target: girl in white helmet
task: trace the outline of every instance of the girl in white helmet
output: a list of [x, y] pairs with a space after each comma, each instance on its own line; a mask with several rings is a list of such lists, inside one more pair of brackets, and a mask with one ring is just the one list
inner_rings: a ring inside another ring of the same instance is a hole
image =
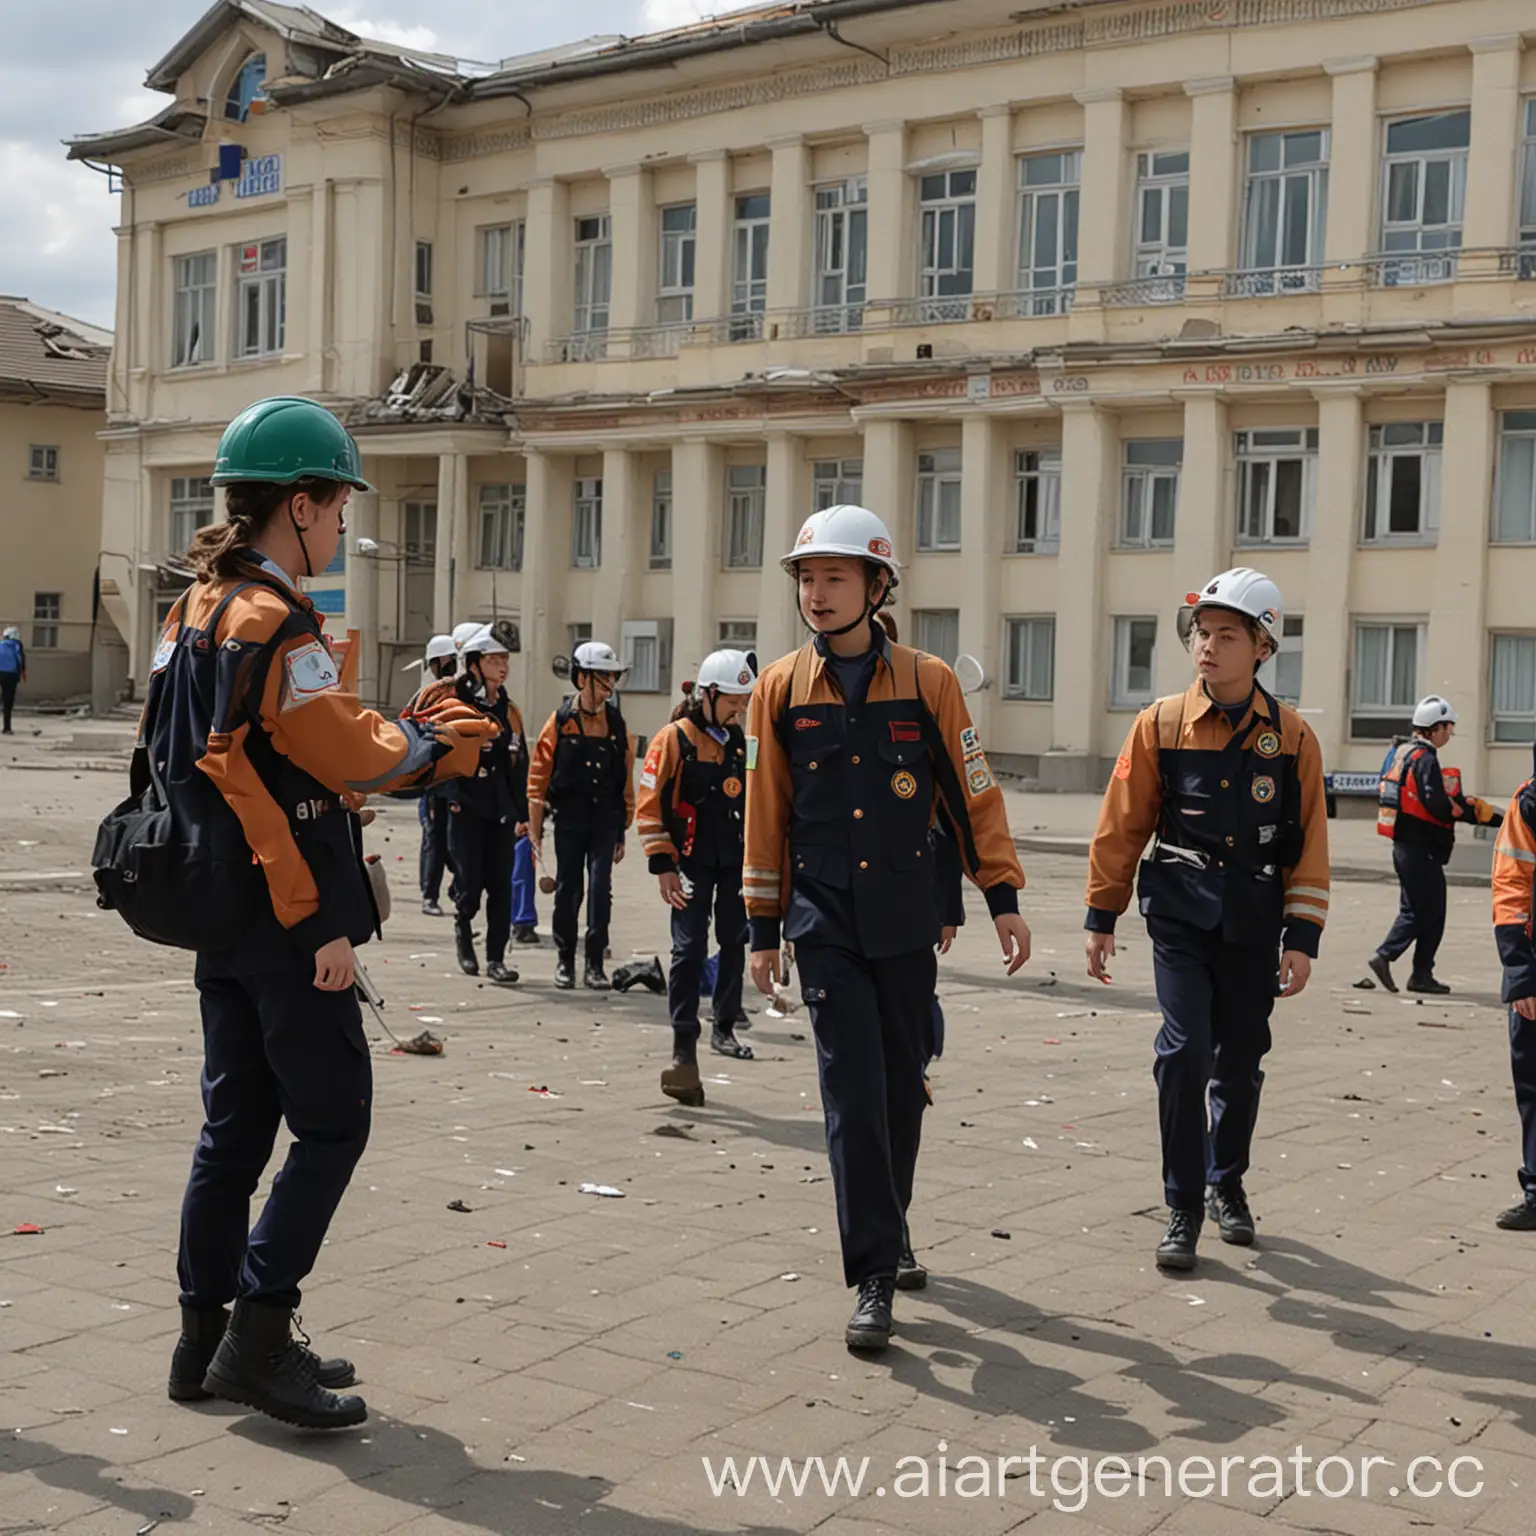
[[704, 1097], [697, 1061], [701, 978], [708, 954], [711, 914], [720, 951], [712, 1002], [711, 1050], [734, 1059], [751, 1060], [753, 1051], [735, 1038], [733, 1023], [743, 992], [747, 919], [741, 895], [746, 747], [740, 727], [756, 677], [755, 656], [728, 648], [707, 656], [672, 722], [653, 738], [642, 769], [637, 814], [639, 836], [662, 899], [671, 909], [672, 953], [667, 992], [674, 1036], [673, 1064], [662, 1074], [662, 1092], [684, 1104], [703, 1105]]
[[1164, 1270], [1192, 1270], [1204, 1215], [1208, 1212], [1227, 1243], [1252, 1244], [1256, 1231], [1244, 1189], [1276, 994], [1293, 999], [1307, 986], [1330, 901], [1325, 795], [1320, 750], [1310, 726], [1257, 683], [1258, 670], [1279, 645], [1282, 629], [1281, 592], [1263, 573], [1239, 567], [1218, 575], [1180, 609], [1177, 632], [1193, 652], [1196, 680], [1185, 693], [1158, 700], [1139, 714], [1112, 773], [1090, 854], [1085, 944], [1089, 977], [1107, 982], [1116, 920], [1129, 903], [1143, 849], [1155, 830], [1157, 842], [1139, 869], [1139, 906], [1152, 940], [1156, 989], [1164, 1021], [1155, 1043], [1165, 1194], [1171, 1215], [1155, 1261]]

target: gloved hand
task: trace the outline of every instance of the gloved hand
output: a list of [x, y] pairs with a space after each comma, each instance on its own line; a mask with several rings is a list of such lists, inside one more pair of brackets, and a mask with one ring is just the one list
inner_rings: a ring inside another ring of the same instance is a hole
[[481, 750], [499, 735], [499, 727], [495, 721], [474, 711], [471, 718], [450, 720], [446, 723], [436, 720], [422, 723], [423, 727], [431, 730], [435, 736], [434, 767], [430, 782], [435, 784], [451, 778], [472, 776], [478, 771]]

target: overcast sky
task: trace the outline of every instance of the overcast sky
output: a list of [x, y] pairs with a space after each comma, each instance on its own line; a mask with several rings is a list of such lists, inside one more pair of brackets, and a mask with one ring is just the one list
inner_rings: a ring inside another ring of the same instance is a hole
[[[168, 104], [171, 98], [142, 89], [145, 74], [203, 14], [213, 0], [0, 0], [0, 293], [19, 295], [107, 328], [114, 320], [115, 237], [119, 201], [101, 174], [66, 160], [62, 139], [139, 123]], [[339, 5], [313, 0], [313, 7], [353, 31], [470, 60], [493, 61], [602, 33], [636, 35], [733, 9], [732, 0], [521, 0], [516, 6], [499, 6], [483, 0], [360, 0]]]

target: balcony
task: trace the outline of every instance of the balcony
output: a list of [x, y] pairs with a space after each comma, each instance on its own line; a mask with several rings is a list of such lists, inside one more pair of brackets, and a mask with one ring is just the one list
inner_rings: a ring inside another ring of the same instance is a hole
[[580, 363], [603, 360], [608, 356], [609, 338], [611, 333], [606, 329], [579, 332], [551, 339], [546, 343], [544, 361], [549, 364]]
[[809, 337], [853, 334], [862, 331], [864, 306], [861, 302], [837, 305], [824, 305], [801, 310], [770, 311], [765, 317], [767, 339], [800, 339]]
[[1066, 315], [1072, 308], [1076, 289], [1075, 284], [1057, 287], [1037, 288], [999, 294], [984, 302], [989, 314], [979, 314], [977, 318], [1002, 320]]
[[768, 318], [763, 312], [747, 312], [728, 316], [703, 323], [695, 327], [694, 339], [704, 339], [714, 345], [724, 345], [763, 340], [766, 332]]
[[890, 323], [894, 326], [916, 326], [961, 323], [973, 318], [974, 300], [972, 294], [928, 297], [897, 301], [890, 306]]
[[1498, 253], [1499, 261], [1498, 271], [1500, 276], [1521, 281], [1536, 280], [1536, 235], [1527, 239], [1521, 247], [1503, 250]]
[[1378, 253], [1365, 257], [1361, 263], [1370, 286], [1386, 288], [1426, 286], [1451, 282], [1456, 279], [1461, 252], [1457, 250], [1433, 250], [1395, 253]]
[[1103, 285], [1098, 290], [1100, 303], [1107, 307], [1136, 307], [1172, 304], [1182, 302], [1185, 296], [1186, 280], [1184, 272], [1164, 275], [1151, 275]]
[[1325, 268], [1322, 264], [1280, 268], [1260, 268], [1226, 272], [1223, 277], [1222, 295], [1227, 298], [1263, 298], [1320, 292]]

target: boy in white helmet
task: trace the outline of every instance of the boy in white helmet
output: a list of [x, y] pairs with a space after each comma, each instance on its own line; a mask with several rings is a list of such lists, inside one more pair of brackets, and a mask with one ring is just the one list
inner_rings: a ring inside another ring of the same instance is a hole
[[868, 508], [843, 505], [813, 513], [781, 564], [796, 580], [801, 616], [814, 635], [810, 643], [764, 670], [753, 695], [748, 726], [745, 894], [751, 927], [751, 974], [759, 990], [769, 996], [778, 977], [781, 938], [792, 943], [813, 1024], [846, 1281], [859, 1295], [843, 1337], [852, 1349], [884, 1349], [891, 1335], [893, 1289], [916, 1283], [921, 1271], [908, 1245], [906, 1221], [918, 1148], [940, 929], [931, 827], [940, 801], [950, 815], [966, 874], [985, 892], [1010, 976], [1030, 957], [1030, 933], [1017, 908], [1023, 881], [1000, 789], [989, 768], [954, 674], [941, 660], [891, 642], [873, 616], [890, 600], [899, 573], [888, 529]]
[[545, 813], [554, 811], [557, 878], [552, 929], [557, 949], [556, 988], [573, 988], [578, 915], [586, 886], [587, 914], [583, 983], [588, 989], [607, 990], [610, 984], [604, 966], [609, 933], [613, 865], [623, 860], [625, 835], [635, 815], [634, 742], [613, 696], [627, 671], [610, 644], [590, 640], [577, 647], [568, 671], [576, 692], [551, 715], [538, 739], [529, 776], [530, 836], [541, 862]]
[[752, 1060], [752, 1050], [734, 1037], [734, 1020], [741, 1003], [748, 924], [741, 893], [746, 746], [741, 726], [756, 679], [756, 658], [745, 651], [725, 648], [706, 657], [670, 724], [654, 736], [642, 768], [636, 823], [651, 874], [656, 875], [661, 898], [671, 909], [672, 954], [668, 982], [669, 1011], [674, 1033], [673, 1063], [662, 1073], [662, 1093], [685, 1104], [703, 1105], [704, 1095], [697, 1060], [701, 982], [708, 951], [712, 915], [720, 950], [712, 1001], [711, 1050], [734, 1059]]
[[1378, 832], [1393, 840], [1393, 865], [1400, 884], [1400, 910], [1388, 934], [1368, 963], [1369, 970], [1390, 994], [1398, 991], [1389, 966], [1413, 946], [1412, 972], [1406, 986], [1409, 992], [1443, 995], [1452, 990], [1432, 974], [1446, 919], [1446, 867], [1453, 852], [1456, 824], [1463, 819], [1498, 827], [1503, 818], [1491, 805], [1463, 793], [1459, 770], [1441, 766], [1438, 755], [1454, 734], [1458, 716], [1447, 700], [1435, 694], [1421, 700], [1413, 712], [1413, 736], [1395, 741], [1384, 768], [1379, 791]]
[[1251, 1245], [1256, 1232], [1244, 1190], [1276, 992], [1290, 999], [1305, 988], [1329, 909], [1329, 876], [1325, 797], [1320, 750], [1310, 727], [1257, 683], [1258, 669], [1280, 645], [1282, 602], [1276, 585], [1258, 571], [1237, 567], [1188, 597], [1178, 619], [1179, 637], [1192, 648], [1197, 680], [1184, 694], [1160, 699], [1139, 714], [1113, 771], [1090, 854], [1085, 945], [1089, 976], [1107, 983], [1116, 919], [1127, 907], [1141, 854], [1155, 830], [1157, 842], [1139, 871], [1139, 908], [1152, 939], [1156, 988], [1164, 1019], [1155, 1047], [1168, 1227], [1155, 1256], [1161, 1269], [1191, 1270], [1206, 1209], [1226, 1242]]

